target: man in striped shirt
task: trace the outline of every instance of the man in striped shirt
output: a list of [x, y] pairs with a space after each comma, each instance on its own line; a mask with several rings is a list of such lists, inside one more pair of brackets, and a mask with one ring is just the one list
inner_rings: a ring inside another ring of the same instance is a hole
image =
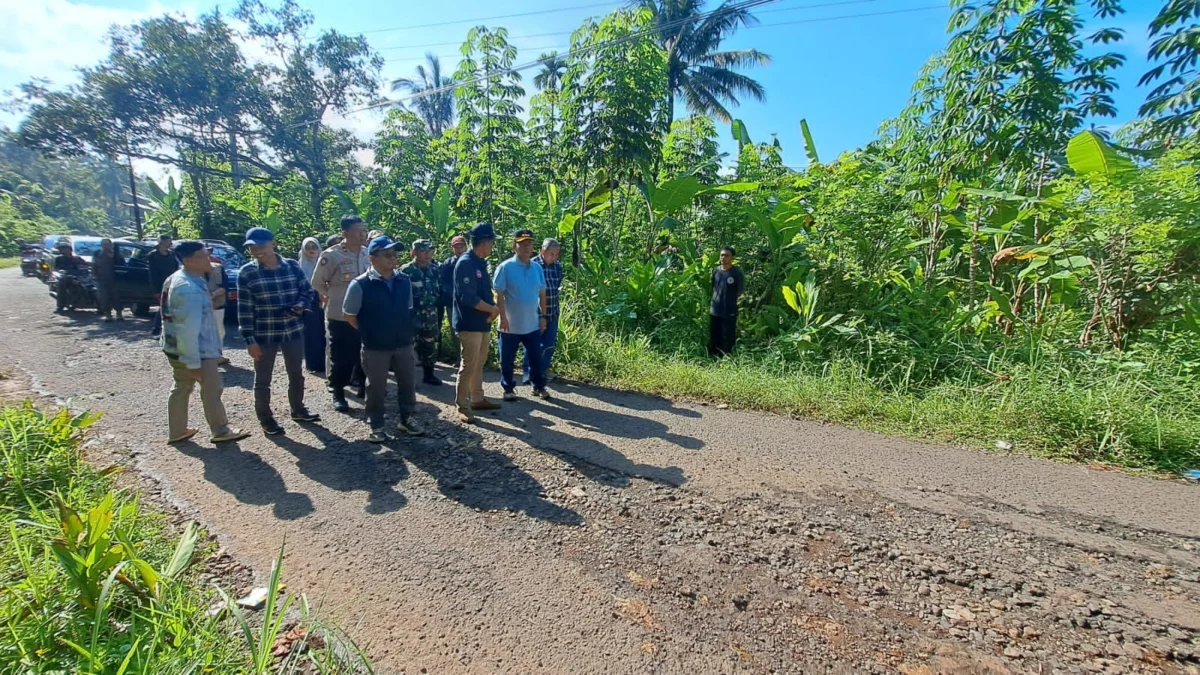
[[[549, 367], [557, 342], [559, 323], [559, 294], [563, 277], [563, 268], [560, 261], [561, 244], [553, 238], [545, 238], [541, 246], [540, 255], [533, 258], [533, 262], [540, 264], [544, 272], [546, 299], [546, 329], [541, 332], [540, 340], [541, 352], [541, 363], [545, 381], [549, 382], [554, 378]], [[527, 352], [523, 362], [523, 373], [522, 384], [528, 384], [530, 380], [530, 366]]]
[[255, 227], [247, 232], [245, 242], [254, 260], [240, 268], [238, 279], [238, 309], [239, 327], [255, 367], [254, 389], [256, 414], [266, 435], [280, 435], [285, 431], [276, 421], [270, 407], [271, 381], [276, 356], [282, 351], [288, 379], [288, 394], [292, 420], [300, 422], [313, 422], [319, 420], [319, 416], [308, 411], [304, 404], [303, 345], [303, 313], [312, 301], [314, 292], [299, 263], [278, 255], [273, 235], [267, 228]]

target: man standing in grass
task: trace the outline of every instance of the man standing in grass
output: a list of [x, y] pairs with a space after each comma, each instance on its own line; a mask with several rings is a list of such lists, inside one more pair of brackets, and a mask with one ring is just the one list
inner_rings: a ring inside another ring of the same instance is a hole
[[[540, 334], [540, 349], [543, 378], [547, 383], [552, 380], [551, 363], [557, 342], [559, 322], [559, 293], [563, 277], [563, 270], [560, 260], [561, 244], [553, 238], [546, 238], [542, 244], [540, 254], [532, 261], [541, 266], [544, 272], [546, 301], [545, 312], [545, 327]], [[525, 353], [523, 364], [523, 375], [522, 384], [530, 384], [530, 363], [528, 351]]]
[[411, 252], [412, 260], [400, 268], [400, 271], [410, 279], [412, 288], [413, 308], [413, 317], [416, 323], [416, 353], [423, 370], [423, 383], [436, 386], [443, 384], [434, 373], [437, 348], [437, 339], [440, 332], [438, 309], [440, 298], [440, 275], [436, 265], [432, 264], [432, 245], [429, 240], [421, 239], [413, 243]]
[[732, 246], [725, 246], [720, 253], [720, 266], [716, 268], [712, 274], [712, 297], [710, 309], [710, 331], [709, 354], [719, 358], [732, 353], [735, 344], [738, 312], [738, 300], [744, 289], [744, 277], [742, 271], [733, 264], [735, 252]]
[[515, 390], [514, 367], [517, 346], [523, 346], [530, 365], [530, 379], [533, 385], [533, 395], [542, 398], [549, 398], [545, 385], [541, 354], [541, 336], [548, 326], [546, 284], [542, 266], [532, 260], [534, 236], [531, 230], [521, 229], [514, 233], [514, 256], [506, 260], [496, 268], [494, 283], [497, 306], [500, 311], [499, 354], [504, 401], [518, 400]]
[[496, 410], [500, 405], [486, 399], [482, 384], [482, 370], [488, 354], [491, 325], [500, 312], [494, 303], [492, 286], [486, 260], [494, 246], [495, 234], [491, 224], [479, 223], [470, 230], [472, 248], [456, 261], [454, 269], [454, 302], [452, 310], [452, 327], [457, 332], [461, 347], [460, 364], [456, 386], [456, 403], [460, 419], [464, 423], [474, 423], [474, 410]]
[[358, 333], [362, 343], [361, 361], [366, 374], [366, 410], [371, 430], [368, 442], [382, 443], [390, 439], [384, 428], [385, 399], [389, 372], [394, 372], [397, 380], [400, 415], [398, 430], [401, 434], [420, 435], [424, 432], [411, 417], [416, 405], [413, 344], [415, 333], [413, 286], [407, 274], [397, 274], [397, 250], [403, 248], [403, 244], [382, 235], [371, 240], [367, 248], [371, 269], [351, 282], [345, 294], [341, 312]]
[[320, 419], [319, 415], [309, 412], [304, 403], [303, 344], [303, 313], [312, 301], [313, 290], [297, 261], [282, 258], [277, 252], [273, 234], [267, 228], [255, 227], [247, 232], [245, 240], [253, 260], [240, 269], [238, 277], [238, 309], [239, 327], [254, 363], [255, 412], [266, 436], [285, 433], [275, 419], [270, 406], [272, 374], [277, 355], [282, 352], [288, 380], [288, 395], [292, 420], [299, 422], [314, 422]]
[[198, 431], [188, 427], [190, 397], [196, 383], [200, 383], [201, 399], [205, 416], [212, 434], [211, 442], [218, 443], [242, 439], [250, 434], [229, 427], [226, 411], [221, 400], [223, 387], [218, 366], [222, 358], [222, 349], [218, 334], [218, 327], [206, 279], [211, 267], [208, 249], [203, 243], [196, 241], [182, 241], [174, 249], [183, 266], [165, 280], [166, 300], [162, 308], [163, 322], [160, 344], [172, 367], [174, 382], [168, 401], [168, 443], [175, 444], [189, 441]]

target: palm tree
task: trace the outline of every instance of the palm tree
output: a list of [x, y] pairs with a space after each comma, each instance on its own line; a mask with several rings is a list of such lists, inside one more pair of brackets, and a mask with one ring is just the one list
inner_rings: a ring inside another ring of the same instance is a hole
[[559, 56], [557, 51], [551, 51], [542, 54], [539, 59], [542, 65], [541, 71], [534, 77], [533, 82], [539, 91], [549, 89], [557, 90], [568, 66], [567, 61]]
[[412, 106], [425, 123], [431, 135], [439, 138], [454, 122], [454, 97], [451, 78], [443, 77], [439, 58], [431, 53], [426, 53], [426, 64], [418, 65], [415, 70], [416, 78], [401, 78], [392, 82], [392, 91], [399, 91], [420, 96], [411, 100]]
[[737, 6], [736, 0], [724, 0], [716, 10], [706, 13], [702, 8], [703, 0], [630, 0], [630, 6], [644, 8], [651, 12], [659, 43], [667, 53], [668, 81], [667, 126], [673, 119], [673, 102], [681, 96], [690, 111], [730, 122], [731, 116], [726, 106], [739, 104], [739, 95], [745, 95], [759, 101], [765, 99], [765, 90], [758, 81], [735, 71], [741, 68], [769, 64], [772, 57], [755, 49], [726, 51], [718, 51], [721, 42], [742, 26], [756, 24], [757, 20], [747, 8]]

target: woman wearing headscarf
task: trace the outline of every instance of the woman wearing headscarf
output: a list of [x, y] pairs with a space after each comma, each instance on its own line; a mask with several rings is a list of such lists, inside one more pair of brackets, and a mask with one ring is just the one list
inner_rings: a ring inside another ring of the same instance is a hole
[[[319, 301], [314, 293], [314, 303], [305, 312], [304, 321], [305, 359], [307, 370], [312, 373], [325, 373], [326, 341], [324, 315], [319, 305]], [[296, 260], [310, 281], [316, 269], [321, 250], [318, 238], [308, 237], [303, 240]]]

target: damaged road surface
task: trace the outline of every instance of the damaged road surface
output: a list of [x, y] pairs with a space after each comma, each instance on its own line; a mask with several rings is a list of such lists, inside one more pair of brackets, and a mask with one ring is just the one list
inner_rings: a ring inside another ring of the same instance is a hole
[[[383, 672], [642, 673], [815, 672], [878, 673], [1200, 673], [1200, 487], [1030, 458], [919, 443], [826, 425], [571, 385], [555, 385], [553, 401], [523, 399], [464, 428], [454, 420], [451, 387], [418, 386], [418, 415], [429, 435], [372, 447], [358, 401], [349, 417], [331, 411], [321, 378], [308, 377], [308, 402], [323, 422], [215, 448], [205, 441], [172, 449], [163, 443], [170, 368], [141, 320], [104, 324], [91, 312], [58, 317], [42, 283], [0, 271], [0, 368], [28, 377], [39, 392], [104, 414], [95, 432], [159, 485], [178, 507], [219, 536], [227, 553], [265, 575], [285, 536], [287, 583], [341, 622]], [[251, 363], [233, 330], [227, 338], [226, 403], [235, 424], [253, 429]], [[277, 385], [274, 405], [282, 413], [286, 397]], [[194, 399], [193, 422], [203, 423]]]

